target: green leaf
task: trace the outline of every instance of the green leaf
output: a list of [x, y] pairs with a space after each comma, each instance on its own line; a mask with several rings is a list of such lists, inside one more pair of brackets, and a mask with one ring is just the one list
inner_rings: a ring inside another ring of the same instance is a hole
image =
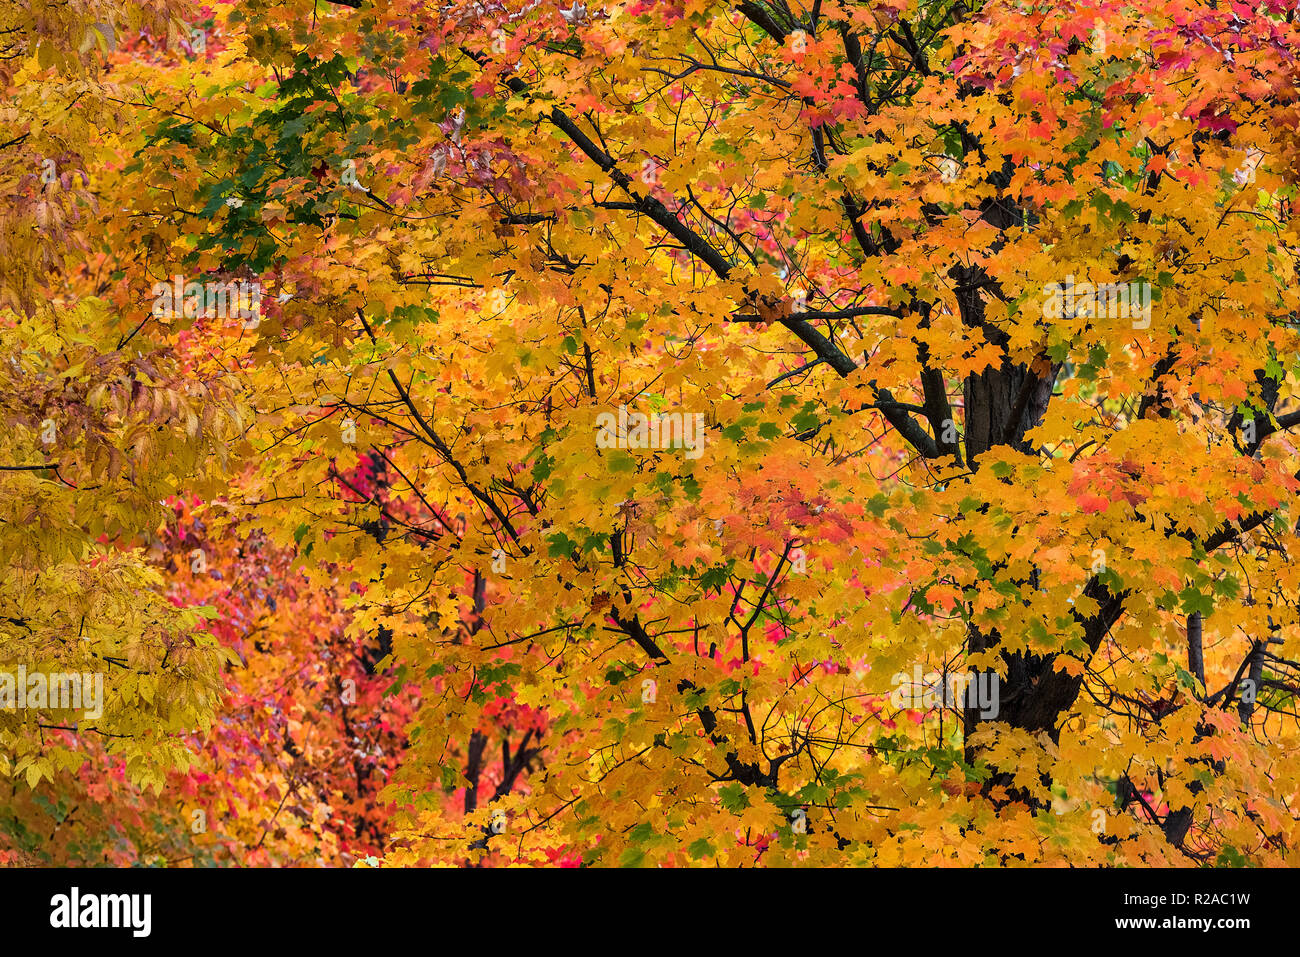
[[632, 847], [626, 849], [620, 857], [619, 862], [619, 867], [632, 867], [632, 868], [644, 866], [645, 856], [644, 851], [639, 848]]
[[688, 846], [687, 851], [692, 859], [699, 860], [716, 854], [713, 847], [705, 838], [699, 838], [693, 842]]
[[725, 810], [737, 813], [751, 806], [745, 786], [737, 782], [728, 784], [719, 789], [720, 802]]
[[637, 463], [635, 457], [623, 450], [608, 450], [607, 460], [610, 471], [614, 473], [635, 473], [637, 469]]
[[548, 557], [565, 557], [570, 555], [576, 548], [576, 543], [569, 539], [567, 535], [562, 532], [558, 532], [548, 538]]

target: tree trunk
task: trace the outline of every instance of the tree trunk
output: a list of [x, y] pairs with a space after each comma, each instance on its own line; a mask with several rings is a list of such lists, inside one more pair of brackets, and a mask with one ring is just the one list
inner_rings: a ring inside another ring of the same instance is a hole
[[[1033, 451], [1024, 434], [1042, 422], [1059, 367], [1049, 366], [1041, 376], [1025, 366], [1004, 362], [1003, 367], [967, 377], [964, 387], [967, 462], [976, 469], [981, 455], [997, 445], [1008, 445], [1027, 454]], [[1059, 738], [1058, 717], [1073, 704], [1081, 688], [1082, 678], [1056, 670], [1054, 657], [1019, 653], [1003, 654], [1005, 678], [1000, 678], [996, 717], [984, 717], [976, 706], [963, 708], [965, 738], [968, 742], [982, 721], [995, 720], [1032, 733], [1046, 732], [1054, 743]], [[1025, 801], [1032, 807], [1043, 807], [1043, 802], [1032, 798], [1023, 788], [1012, 787], [1013, 769], [996, 769], [984, 786], [985, 794], [998, 785], [1007, 789], [1011, 800]], [[971, 625], [968, 631], [968, 651], [975, 653], [996, 649], [1002, 639], [996, 630], [985, 632]], [[965, 310], [982, 322], [983, 303], [976, 307], [970, 303]], [[968, 743], [965, 760], [972, 764], [979, 754]]]

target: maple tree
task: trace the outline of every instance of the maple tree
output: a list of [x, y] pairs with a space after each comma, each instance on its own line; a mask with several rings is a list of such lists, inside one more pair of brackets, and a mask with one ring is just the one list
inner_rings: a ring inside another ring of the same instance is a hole
[[[14, 835], [121, 763], [134, 849], [165, 819], [165, 857], [412, 864], [765, 865], [1295, 863], [1300, 760], [1297, 493], [1300, 489], [1296, 266], [1297, 26], [1287, 3], [775, 0], [587, 3], [259, 0], [9, 13], [5, 66], [3, 262], [5, 574], [0, 638], [8, 658], [47, 668], [84, 655], [122, 662], [98, 736], [0, 712], [5, 771], [15, 778]], [[187, 282], [257, 285], [259, 306], [234, 321], [188, 300]], [[966, 675], [979, 700], [911, 686]], [[210, 835], [187, 829], [194, 809], [212, 819]]]

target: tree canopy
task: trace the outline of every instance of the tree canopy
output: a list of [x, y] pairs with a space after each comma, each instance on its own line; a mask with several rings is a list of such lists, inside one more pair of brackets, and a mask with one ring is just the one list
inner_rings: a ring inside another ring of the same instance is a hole
[[0, 666], [104, 675], [103, 716], [0, 707], [0, 765], [15, 795], [0, 817], [0, 855], [16, 861], [690, 866], [1296, 864], [1300, 837], [1300, 571], [1300, 329], [1293, 202], [1300, 159], [1300, 29], [1283, 1], [621, 0], [617, 2], [347, 0], [34, 2], [0, 13], [0, 379]]

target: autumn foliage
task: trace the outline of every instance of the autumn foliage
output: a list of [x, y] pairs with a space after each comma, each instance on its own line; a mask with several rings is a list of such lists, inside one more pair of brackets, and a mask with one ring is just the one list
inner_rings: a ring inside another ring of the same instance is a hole
[[1300, 292], [1294, 200], [1300, 163], [1300, 29], [1291, 3], [849, 0], [419, 2], [415, 0], [37, 0], [0, 11], [0, 672], [103, 674], [102, 715], [55, 707], [6, 708], [0, 686], [0, 863], [456, 866], [1294, 865], [1300, 862], [1300, 445]]

